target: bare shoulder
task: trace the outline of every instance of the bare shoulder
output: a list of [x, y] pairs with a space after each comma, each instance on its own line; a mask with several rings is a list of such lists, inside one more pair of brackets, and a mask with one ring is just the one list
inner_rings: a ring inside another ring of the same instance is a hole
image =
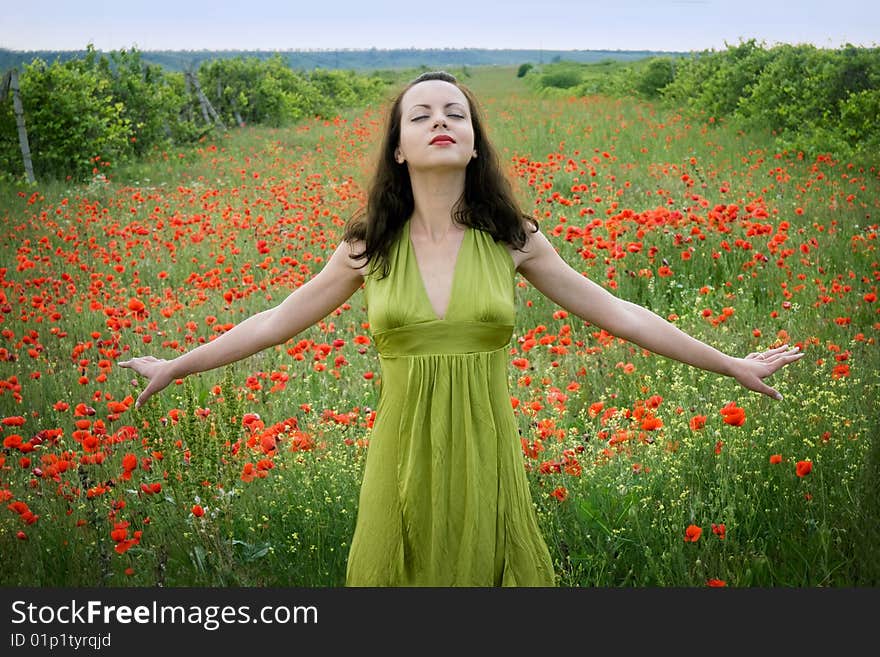
[[362, 282], [367, 272], [368, 267], [364, 258], [358, 259], [353, 256], [362, 253], [365, 249], [365, 242], [362, 240], [356, 240], [348, 241], [342, 240], [337, 247], [327, 264], [327, 267], [332, 267], [347, 277], [356, 278]]
[[540, 232], [540, 226], [536, 232], [532, 223], [524, 221], [523, 226], [526, 237], [526, 241], [521, 250], [512, 247], [508, 247], [509, 252], [514, 263], [516, 271], [522, 273], [523, 269], [528, 267], [528, 263], [538, 255], [550, 245], [546, 237]]

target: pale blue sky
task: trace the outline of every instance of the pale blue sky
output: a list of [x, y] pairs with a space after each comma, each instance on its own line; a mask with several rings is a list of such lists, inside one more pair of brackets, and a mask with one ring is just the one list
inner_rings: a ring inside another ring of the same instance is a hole
[[802, 2], [757, 0], [722, 1], [712, 0], [499, 0], [483, 2], [476, 0], [310, 0], [153, 0], [149, 2], [118, 0], [6, 0], [3, 14], [0, 46], [16, 50], [81, 49], [91, 42], [100, 51], [135, 47], [143, 51], [162, 49], [225, 49], [450, 48], [581, 50], [607, 49], [684, 51], [722, 48], [752, 37], [770, 46], [780, 43], [810, 43], [822, 47], [837, 48], [848, 42], [860, 46], [880, 46], [880, 1], [812, 0]]

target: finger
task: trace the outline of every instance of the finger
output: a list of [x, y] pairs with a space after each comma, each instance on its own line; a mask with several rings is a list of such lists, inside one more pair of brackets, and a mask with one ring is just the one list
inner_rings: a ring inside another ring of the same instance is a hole
[[765, 361], [765, 362], [772, 361], [780, 357], [783, 357], [787, 355], [801, 353], [798, 347], [795, 347], [790, 349], [784, 348], [779, 348], [768, 350], [759, 354], [758, 358]]
[[144, 389], [140, 394], [137, 399], [135, 403], [135, 408], [140, 408], [155, 392], [152, 380]]
[[118, 365], [122, 366], [129, 367], [133, 366], [134, 364], [146, 362], [156, 362], [160, 360], [153, 356], [143, 356], [141, 357], [137, 357], [124, 361], [118, 361]]
[[781, 394], [775, 389], [765, 384], [759, 380], [752, 389], [757, 392], [764, 394], [780, 402], [783, 398]]
[[779, 347], [765, 351], [763, 354], [767, 358], [775, 356], [780, 354], [792, 352], [797, 352], [801, 349], [797, 346], [789, 349], [789, 345], [786, 344]]
[[131, 369], [138, 374], [143, 374], [142, 368], [142, 364], [138, 362], [134, 361], [129, 361], [125, 364], [119, 363], [120, 366], [127, 369]]
[[149, 392], [149, 386], [139, 395], [135, 403], [135, 408], [138, 409], [142, 406], [151, 395], [153, 393]]
[[773, 372], [788, 364], [796, 361], [802, 358], [806, 354], [803, 352], [796, 352], [792, 351], [784, 354], [779, 354], [771, 358], [764, 361], [766, 363], [773, 366]]
[[157, 383], [157, 379], [153, 378], [141, 393], [135, 403], [137, 409], [141, 406], [152, 396], [163, 389], [167, 383], [163, 384]]
[[805, 355], [805, 352], [800, 351], [795, 348], [795, 349], [786, 352], [775, 356], [774, 359], [782, 359], [790, 362], [798, 359]]

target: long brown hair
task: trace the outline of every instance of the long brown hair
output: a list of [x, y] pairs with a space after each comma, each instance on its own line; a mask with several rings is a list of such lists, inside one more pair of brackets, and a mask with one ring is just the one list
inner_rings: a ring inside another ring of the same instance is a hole
[[381, 277], [388, 276], [390, 269], [388, 258], [389, 250], [414, 210], [414, 201], [409, 173], [405, 164], [398, 163], [394, 156], [400, 137], [402, 116], [401, 105], [404, 94], [412, 87], [424, 81], [438, 80], [455, 84], [462, 92], [469, 102], [474, 134], [474, 146], [479, 155], [468, 163], [465, 174], [465, 191], [453, 209], [453, 221], [489, 232], [496, 242], [502, 241], [514, 248], [521, 250], [527, 240], [523, 221], [532, 222], [537, 233], [538, 225], [535, 220], [522, 212], [515, 199], [509, 183], [501, 169], [496, 152], [487, 139], [477, 103], [472, 93], [451, 74], [440, 71], [423, 73], [407, 85], [396, 98], [389, 112], [376, 170], [368, 192], [367, 205], [347, 221], [343, 236], [344, 241], [362, 240], [365, 244], [365, 250], [351, 257], [371, 262], [370, 275], [381, 268]]

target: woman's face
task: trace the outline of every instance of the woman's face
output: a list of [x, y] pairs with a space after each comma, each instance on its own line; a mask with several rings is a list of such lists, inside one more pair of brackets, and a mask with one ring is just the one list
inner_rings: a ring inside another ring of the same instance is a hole
[[437, 80], [429, 80], [417, 84], [405, 92], [401, 102], [401, 119], [400, 140], [395, 155], [399, 163], [405, 162], [410, 170], [455, 168], [463, 170], [474, 156], [474, 132], [468, 100], [458, 87], [448, 82]]

